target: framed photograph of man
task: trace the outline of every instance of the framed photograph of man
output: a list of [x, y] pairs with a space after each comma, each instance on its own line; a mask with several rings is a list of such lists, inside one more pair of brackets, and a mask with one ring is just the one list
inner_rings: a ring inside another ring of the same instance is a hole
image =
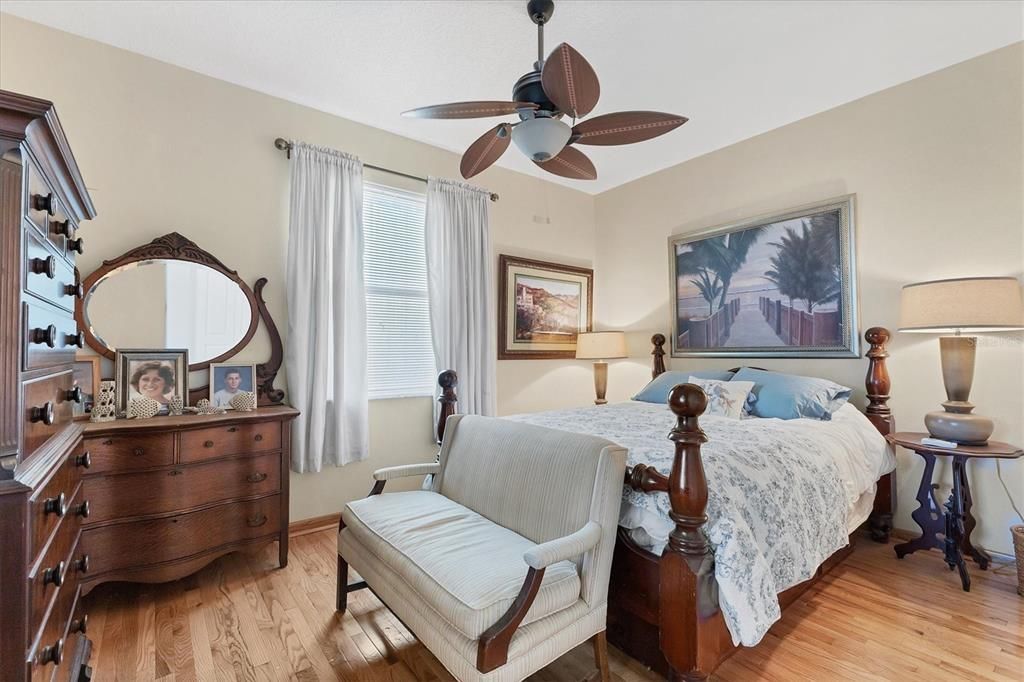
[[255, 392], [256, 380], [256, 364], [224, 363], [211, 363], [210, 368], [210, 401], [212, 406], [232, 410], [231, 400], [238, 394], [242, 392]]
[[95, 394], [98, 389], [100, 380], [100, 356], [94, 355], [78, 355], [74, 362], [74, 372], [73, 377], [74, 387], [81, 391], [81, 400], [72, 404], [73, 415], [76, 420], [85, 419], [90, 412], [95, 401]]
[[188, 387], [188, 364], [187, 349], [119, 349], [115, 357], [117, 401], [118, 411], [126, 410], [129, 402], [135, 397], [145, 397], [153, 399], [161, 404], [161, 413], [167, 413], [170, 400], [175, 397], [181, 397], [184, 405], [188, 405], [189, 398]]

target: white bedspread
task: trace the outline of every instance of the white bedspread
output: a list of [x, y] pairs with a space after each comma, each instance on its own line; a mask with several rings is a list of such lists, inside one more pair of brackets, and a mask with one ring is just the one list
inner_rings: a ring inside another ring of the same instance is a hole
[[[854, 406], [846, 404], [828, 422], [814, 420], [742, 419], [702, 416], [699, 421], [709, 440], [702, 447], [702, 458], [709, 489], [707, 536], [714, 550], [720, 606], [735, 644], [756, 645], [781, 614], [777, 594], [811, 577], [825, 559], [848, 542], [848, 518], [862, 494], [873, 490], [879, 476], [893, 469], [896, 461], [878, 431]], [[512, 416], [508, 419], [604, 437], [629, 449], [628, 464], [648, 463], [667, 476], [675, 451], [667, 436], [676, 420], [666, 405], [632, 401], [622, 403]], [[673, 524], [668, 520], [669, 503], [667, 494], [643, 494], [624, 487], [620, 524], [630, 529], [636, 542], [656, 553], [661, 553]]]

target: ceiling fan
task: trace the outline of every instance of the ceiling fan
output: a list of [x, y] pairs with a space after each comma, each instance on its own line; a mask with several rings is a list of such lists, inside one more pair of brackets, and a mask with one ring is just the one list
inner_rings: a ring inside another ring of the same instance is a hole
[[[599, 115], [581, 122], [575, 121], [593, 111], [600, 94], [600, 86], [596, 73], [584, 57], [567, 43], [561, 43], [544, 59], [544, 27], [554, 12], [554, 0], [528, 0], [527, 13], [538, 28], [538, 57], [533, 70], [522, 76], [513, 86], [512, 101], [469, 101], [427, 106], [403, 112], [408, 117], [444, 119], [479, 118], [517, 114], [520, 120], [513, 123], [503, 122], [488, 131], [469, 146], [462, 158], [460, 168], [462, 176], [467, 179], [481, 172], [497, 161], [513, 141], [522, 152], [544, 170], [570, 179], [596, 180], [597, 172], [591, 160], [572, 145], [619, 145], [635, 143], [663, 135], [688, 121], [686, 117], [651, 111], [628, 111]], [[561, 119], [567, 116], [574, 120], [572, 127]]]

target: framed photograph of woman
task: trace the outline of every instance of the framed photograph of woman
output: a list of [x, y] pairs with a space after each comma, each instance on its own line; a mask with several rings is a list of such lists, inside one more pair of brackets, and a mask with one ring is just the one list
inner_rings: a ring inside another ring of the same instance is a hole
[[188, 387], [188, 364], [187, 349], [119, 349], [115, 357], [117, 397], [117, 410], [126, 410], [131, 399], [138, 397], [152, 398], [161, 404], [161, 413], [167, 413], [169, 401], [176, 396], [182, 398], [184, 405], [188, 405], [189, 398]]
[[231, 400], [238, 394], [242, 392], [255, 392], [256, 380], [256, 364], [226, 363], [211, 363], [210, 368], [210, 401], [212, 406], [232, 410]]
[[75, 387], [81, 391], [81, 401], [73, 403], [73, 415], [76, 420], [86, 419], [95, 401], [95, 394], [98, 389], [100, 380], [100, 356], [94, 355], [78, 355], [73, 363], [74, 367], [73, 381]]

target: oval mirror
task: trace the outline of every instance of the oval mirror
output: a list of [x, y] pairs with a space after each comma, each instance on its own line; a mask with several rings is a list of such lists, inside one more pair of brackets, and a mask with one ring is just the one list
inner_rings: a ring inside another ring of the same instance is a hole
[[88, 288], [81, 306], [83, 320], [90, 345], [110, 358], [118, 348], [187, 348], [191, 370], [203, 369], [211, 362], [227, 359], [251, 339], [259, 319], [255, 299], [249, 287], [218, 270], [196, 262], [172, 259], [150, 259], [128, 262], [101, 274]]

